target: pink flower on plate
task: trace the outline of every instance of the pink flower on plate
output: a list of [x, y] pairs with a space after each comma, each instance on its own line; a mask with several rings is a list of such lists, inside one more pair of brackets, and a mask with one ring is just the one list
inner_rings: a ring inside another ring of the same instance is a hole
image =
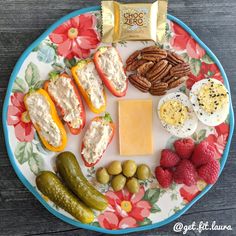
[[172, 38], [170, 43], [173, 48], [177, 50], [181, 51], [186, 49], [188, 55], [192, 58], [198, 59], [202, 58], [205, 54], [205, 51], [187, 32], [176, 23], [171, 22], [171, 25], [172, 31], [174, 34], [174, 36]]
[[34, 134], [34, 129], [29, 117], [28, 112], [27, 112], [23, 101], [24, 95], [23, 93], [15, 92], [11, 97], [11, 105], [8, 106], [8, 109], [7, 122], [9, 126], [14, 126], [15, 135], [17, 139], [21, 142], [29, 142], [33, 140]]
[[200, 72], [198, 76], [196, 76], [191, 73], [189, 76], [188, 80], [186, 81], [186, 85], [188, 89], [192, 89], [191, 88], [195, 82], [197, 82], [203, 79], [209, 78], [213, 78], [218, 80], [222, 82], [223, 82], [223, 79], [219, 69], [216, 64], [208, 64], [204, 62], [202, 62]]
[[96, 21], [96, 17], [91, 14], [83, 14], [70, 19], [61, 25], [52, 32], [49, 36], [50, 39], [53, 43], [58, 44], [57, 53], [61, 56], [68, 58], [66, 59], [71, 59], [75, 56], [79, 58], [85, 58], [89, 56], [91, 49], [95, 49], [100, 42], [98, 34], [95, 29]]
[[144, 219], [150, 215], [151, 206], [149, 202], [142, 199], [144, 195], [145, 191], [143, 187], [141, 187], [139, 192], [135, 194], [131, 194], [126, 190], [116, 192], [108, 191], [106, 194], [109, 204], [107, 210], [98, 216], [98, 220], [101, 227], [108, 229], [117, 229], [130, 228], [138, 226], [138, 222], [142, 222]]
[[212, 144], [212, 145], [215, 149], [216, 153], [216, 159], [220, 159], [222, 156], [225, 146], [226, 145], [229, 133], [229, 126], [227, 123], [223, 123], [215, 127], [215, 133], [213, 134], [211, 134], [206, 138], [208, 142]]

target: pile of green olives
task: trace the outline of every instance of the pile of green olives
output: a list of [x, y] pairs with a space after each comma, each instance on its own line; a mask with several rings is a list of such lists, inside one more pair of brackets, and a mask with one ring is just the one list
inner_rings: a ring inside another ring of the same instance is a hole
[[141, 164], [137, 166], [137, 164], [132, 160], [127, 160], [122, 163], [119, 161], [113, 161], [106, 167], [108, 168], [103, 167], [99, 168], [96, 173], [96, 178], [99, 183], [104, 184], [111, 182], [111, 185], [114, 191], [119, 191], [126, 187], [129, 192], [132, 193], [136, 193], [139, 191], [140, 185], [138, 180], [146, 180], [150, 178], [151, 172], [149, 166], [145, 164]]

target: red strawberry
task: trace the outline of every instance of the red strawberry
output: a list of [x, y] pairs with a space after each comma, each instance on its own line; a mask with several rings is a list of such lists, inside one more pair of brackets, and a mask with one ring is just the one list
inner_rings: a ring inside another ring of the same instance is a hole
[[204, 140], [201, 142], [196, 146], [193, 154], [191, 160], [196, 167], [198, 167], [209, 162], [210, 161], [214, 159], [215, 153], [215, 148], [207, 141]]
[[196, 183], [197, 177], [197, 173], [195, 168], [192, 163], [188, 160], [184, 160], [186, 159], [182, 160], [181, 160], [179, 164], [178, 164], [174, 173], [174, 179], [176, 182], [177, 183], [183, 183], [187, 185], [188, 186], [190, 186]]
[[193, 152], [194, 148], [195, 145], [193, 140], [191, 138], [188, 138], [184, 139], [180, 139], [175, 141], [174, 144], [175, 150], [177, 154], [178, 154], [180, 158], [185, 159], [189, 159], [191, 156]]
[[158, 166], [157, 168], [156, 166], [155, 173], [156, 177], [160, 185], [164, 188], [168, 188], [172, 183], [173, 182], [172, 173], [171, 171], [167, 169], [163, 169], [162, 167]]
[[199, 177], [203, 179], [206, 183], [210, 184], [214, 184], [217, 181], [220, 169], [220, 162], [214, 159], [212, 160], [206, 164], [205, 164], [198, 168], [198, 173]]
[[179, 163], [180, 159], [178, 155], [170, 150], [168, 149], [163, 149], [161, 153], [161, 158], [160, 163], [161, 167], [166, 167], [166, 168], [170, 167], [174, 167], [175, 166]]

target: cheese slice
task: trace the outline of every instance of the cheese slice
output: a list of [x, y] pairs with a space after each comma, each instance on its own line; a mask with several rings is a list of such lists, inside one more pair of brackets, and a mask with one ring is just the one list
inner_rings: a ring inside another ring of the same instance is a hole
[[153, 154], [153, 120], [152, 122], [153, 115], [152, 104], [152, 100], [147, 99], [141, 100], [122, 100], [118, 101], [119, 105], [118, 107], [119, 111], [119, 145], [120, 155], [130, 156], [135, 155], [146, 155]]

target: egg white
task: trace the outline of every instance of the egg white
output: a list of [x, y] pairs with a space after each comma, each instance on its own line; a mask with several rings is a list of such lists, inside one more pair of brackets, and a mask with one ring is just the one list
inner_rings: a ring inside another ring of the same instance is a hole
[[229, 111], [229, 97], [227, 94], [227, 102], [221, 109], [217, 110], [211, 114], [207, 113], [200, 105], [199, 107], [199, 101], [198, 103], [197, 97], [201, 88], [206, 84], [209, 82], [213, 82], [216, 84], [220, 84], [224, 85], [218, 80], [214, 79], [210, 78], [212, 79], [204, 79], [197, 82], [192, 86], [189, 96], [191, 102], [193, 106], [193, 108], [198, 118], [202, 123], [207, 125], [210, 126], [216, 126], [220, 124], [225, 121], [228, 115]]
[[[198, 121], [198, 120], [194, 112], [192, 105], [189, 100], [189, 99], [184, 93], [178, 92], [174, 92], [168, 94], [161, 98], [161, 99], [158, 104], [157, 112], [161, 122], [163, 126], [167, 131], [173, 135], [178, 137], [183, 138], [190, 136], [194, 133], [197, 127]], [[180, 102], [185, 106], [188, 108], [188, 114], [189, 118], [181, 125], [174, 126], [174, 125], [167, 124], [166, 122], [161, 119], [160, 113], [160, 109], [163, 104], [170, 100], [176, 100]]]

